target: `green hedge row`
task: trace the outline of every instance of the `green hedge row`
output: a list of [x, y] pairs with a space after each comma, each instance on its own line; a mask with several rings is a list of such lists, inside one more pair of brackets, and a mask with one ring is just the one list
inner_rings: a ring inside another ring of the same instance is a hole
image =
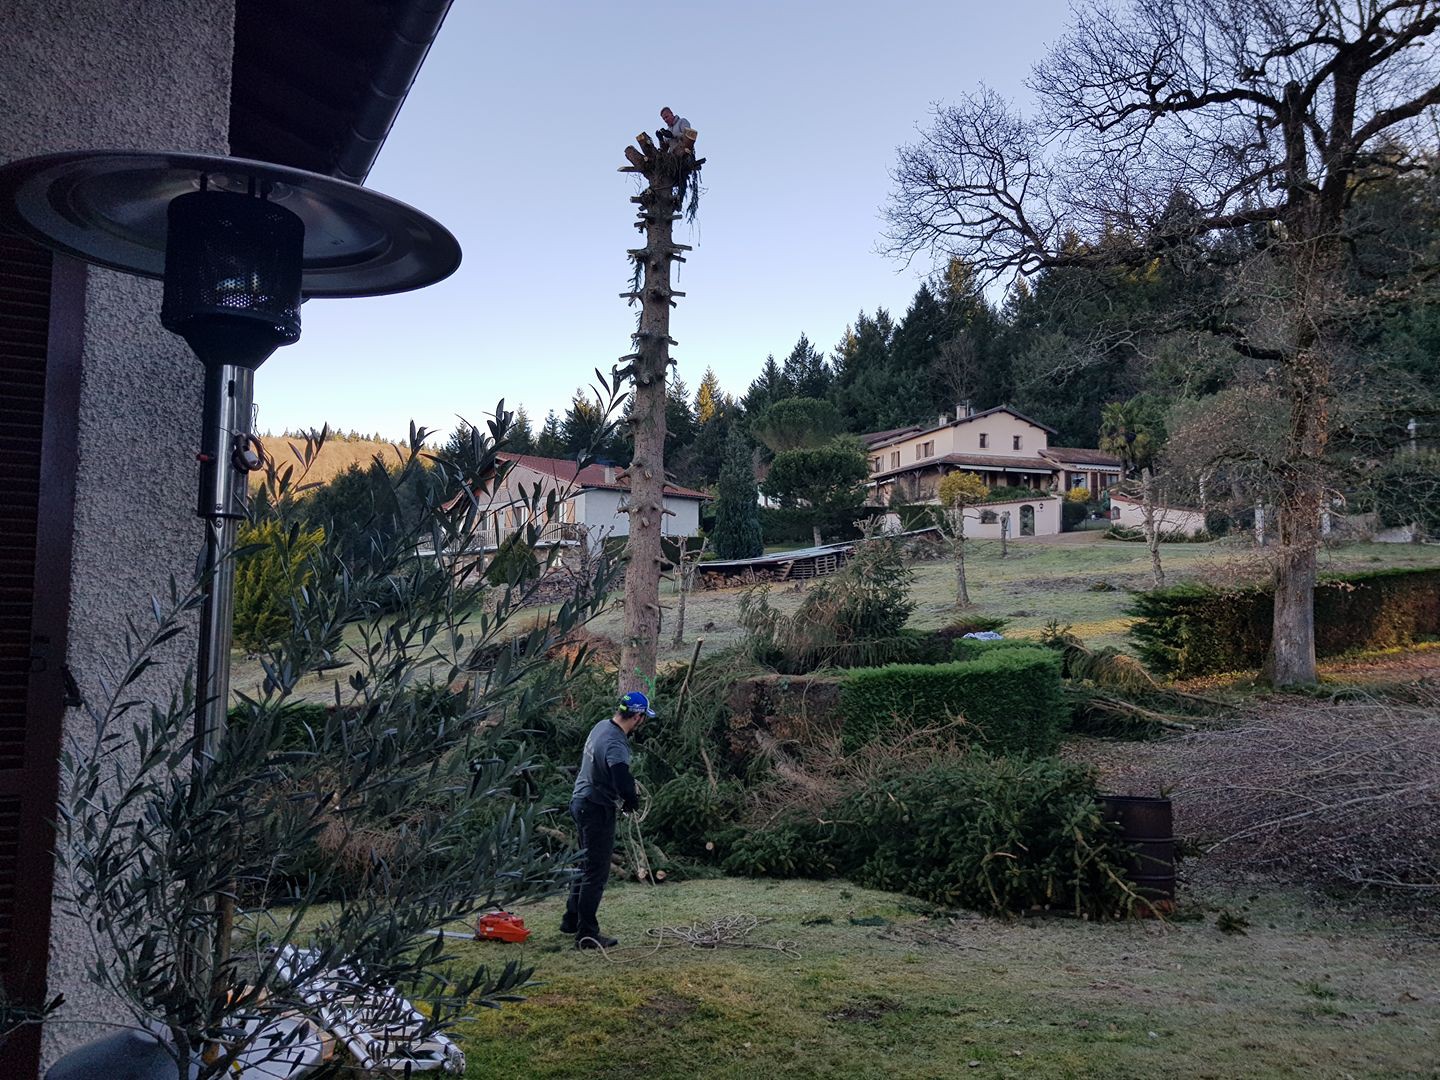
[[[1066, 717], [1060, 675], [1060, 657], [1052, 650], [1015, 643], [996, 643], [1002, 646], [976, 650], [973, 658], [932, 665], [898, 664], [880, 668], [853, 669], [844, 673], [840, 704], [844, 744], [851, 750], [890, 730], [924, 726], [962, 715], [971, 727], [971, 739], [993, 753], [1049, 754], [1057, 747]], [[956, 645], [970, 655], [970, 642]]]
[[[1270, 586], [1220, 590], [1190, 583], [1139, 594], [1131, 610], [1139, 618], [1129, 632], [1143, 661], [1156, 673], [1179, 678], [1261, 667], [1271, 639], [1274, 594]], [[1316, 585], [1314, 606], [1317, 656], [1337, 656], [1353, 650], [1403, 646], [1440, 635], [1440, 569], [1392, 569], [1327, 578]]]
[[922, 772], [879, 777], [826, 813], [829, 824], [785, 822], [739, 836], [724, 863], [727, 872], [755, 876], [842, 876], [865, 887], [904, 892], [938, 904], [997, 912], [1055, 909], [1108, 918], [1129, 911], [1129, 899], [1118, 883], [1124, 861], [1113, 826], [1101, 819], [1094, 776], [1085, 768], [1051, 758], [1007, 759], [973, 752], [962, 758], [939, 762]]
[[[808, 508], [770, 508], [762, 507], [759, 512], [762, 535], [766, 545], [813, 543], [813, 526], [817, 519], [817, 512]], [[861, 534], [855, 523], [866, 515], [860, 510], [849, 509], [836, 512], [818, 514], [823, 539], [828, 544], [858, 539]]]

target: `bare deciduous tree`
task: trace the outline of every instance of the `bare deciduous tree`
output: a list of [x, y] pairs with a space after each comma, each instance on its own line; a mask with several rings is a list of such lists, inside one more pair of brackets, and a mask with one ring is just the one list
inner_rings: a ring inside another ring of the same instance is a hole
[[[923, 250], [965, 259], [991, 278], [1064, 266], [1144, 265], [1160, 258], [1202, 261], [1233, 250], [1239, 233], [1256, 248], [1229, 297], [1204, 313], [1206, 326], [1246, 356], [1267, 364], [1288, 411], [1284, 449], [1273, 466], [1279, 538], [1274, 569], [1275, 619], [1268, 673], [1277, 685], [1315, 682], [1313, 595], [1325, 485], [1324, 457], [1333, 426], [1333, 367], [1355, 307], [1344, 286], [1357, 249], [1351, 202], [1367, 185], [1428, 167], [1412, 150], [1440, 100], [1440, 3], [1430, 0], [1131, 0], [1086, 5], [1029, 82], [1038, 104], [1033, 118], [1022, 117], [988, 89], [937, 111], [927, 139], [900, 151], [889, 218], [892, 251], [909, 256]], [[1397, 281], [1435, 270], [1412, 259], [1392, 259], [1378, 271]]]

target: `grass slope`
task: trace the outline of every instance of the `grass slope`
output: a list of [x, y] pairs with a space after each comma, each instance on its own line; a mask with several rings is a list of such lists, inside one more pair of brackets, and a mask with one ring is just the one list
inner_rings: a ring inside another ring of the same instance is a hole
[[[323, 484], [346, 472], [353, 463], [365, 470], [378, 453], [390, 468], [398, 467], [408, 456], [408, 448], [392, 443], [369, 440], [347, 440], [331, 436], [325, 444], [305, 479], [305, 484]], [[267, 456], [279, 466], [295, 465], [297, 480], [301, 469], [298, 453], [303, 451], [304, 443], [302, 439], [273, 436], [262, 436], [261, 440]], [[259, 485], [263, 474], [257, 473], [251, 476], [251, 487]]]
[[[970, 542], [967, 569], [973, 606], [965, 612], [1008, 618], [1007, 637], [1036, 637], [1051, 617], [1068, 624], [1092, 646], [1115, 645], [1128, 648], [1130, 591], [1146, 589], [1150, 583], [1149, 555], [1143, 544], [1107, 541], [1092, 533], [1011, 543], [1008, 557], [1000, 558], [998, 542]], [[738, 622], [739, 589], [693, 592], [687, 602], [687, 643], [672, 646], [675, 598], [672, 583], [662, 584], [662, 601], [666, 606], [659, 653], [661, 663], [688, 662], [697, 637], [705, 639], [707, 652], [740, 642], [743, 635]], [[1326, 572], [1405, 566], [1440, 566], [1440, 547], [1390, 544], [1353, 544], [1324, 552], [1320, 568]], [[911, 596], [917, 605], [908, 625], [924, 629], [940, 628], [955, 619], [953, 565], [945, 559], [917, 564]], [[1191, 579], [1246, 549], [1222, 543], [1165, 545], [1163, 552], [1169, 582]], [[238, 689], [257, 688], [264, 676], [257, 660], [235, 654], [231, 683]], [[620, 605], [613, 603], [588, 625], [591, 631], [619, 641], [624, 617]], [[332, 681], [345, 678], [345, 668], [323, 677], [307, 679], [300, 689], [302, 698], [325, 701], [332, 698]], [[794, 610], [804, 593], [782, 584], [771, 589], [772, 604], [781, 611]], [[517, 633], [531, 625], [524, 613], [513, 624]], [[533, 609], [533, 618], [543, 616], [544, 609]]]
[[[650, 888], [626, 884], [606, 893], [602, 924], [631, 948], [606, 958], [573, 952], [555, 928], [561, 906], [555, 900], [523, 912], [536, 935], [524, 949], [539, 982], [526, 1002], [482, 1015], [462, 1031], [471, 1079], [583, 1077], [985, 1077], [1151, 1079], [1158, 1076], [1212, 1078], [1433, 1076], [1440, 1035], [1440, 946], [1399, 926], [1328, 908], [1297, 893], [1268, 893], [1263, 898], [1215, 894], [1190, 906], [1205, 917], [1191, 922], [1098, 925], [1069, 920], [926, 919], [903, 897], [833, 883], [717, 880]], [[739, 911], [774, 920], [754, 933], [755, 940], [793, 939], [802, 958], [766, 951], [645, 950], [645, 927], [702, 921]], [[1246, 907], [1244, 936], [1217, 928], [1219, 906]], [[499, 962], [513, 952], [495, 945], [458, 945], [469, 957], [483, 951]], [[855, 925], [850, 920], [877, 916], [889, 926]]]

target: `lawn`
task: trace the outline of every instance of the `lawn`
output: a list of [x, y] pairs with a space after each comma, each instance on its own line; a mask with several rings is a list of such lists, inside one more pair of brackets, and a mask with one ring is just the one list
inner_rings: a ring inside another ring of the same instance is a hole
[[[1189, 896], [1183, 921], [1094, 925], [1071, 919], [1002, 920], [925, 915], [907, 898], [830, 882], [723, 880], [612, 887], [602, 907], [603, 923], [625, 946], [609, 958], [573, 952], [556, 928], [560, 905], [553, 900], [522, 912], [536, 933], [522, 953], [539, 970], [527, 1002], [484, 1014], [461, 1031], [471, 1079], [517, 1077], [850, 1077], [1203, 1078], [1435, 1076], [1440, 1040], [1440, 943], [1400, 922], [1293, 891], [1212, 888]], [[768, 919], [750, 936], [757, 941], [792, 940], [800, 958], [772, 951], [649, 950], [645, 928], [711, 920], [732, 912]], [[522, 952], [507, 946], [458, 944], [467, 958], [492, 953], [497, 962]]]
[[[1144, 544], [1104, 540], [1100, 533], [1085, 532], [1010, 542], [1007, 556], [1001, 558], [999, 541], [972, 541], [968, 546], [968, 577], [973, 607], [966, 613], [1005, 617], [1007, 636], [1035, 637], [1051, 618], [1070, 625], [1090, 644], [1126, 646], [1131, 592], [1150, 587], [1150, 557]], [[661, 595], [666, 607], [660, 653], [661, 663], [688, 661], [696, 638], [703, 638], [709, 651], [738, 643], [743, 635], [738, 622], [739, 589], [696, 591], [687, 599], [687, 643], [672, 645], [676, 596], [668, 582]], [[1222, 578], [1253, 557], [1254, 549], [1247, 544], [1221, 542], [1163, 545], [1162, 554], [1169, 581], [1176, 582], [1202, 576]], [[1440, 546], [1353, 544], [1321, 552], [1321, 572], [1408, 566], [1440, 566]], [[953, 565], [946, 559], [917, 563], [912, 596], [916, 606], [909, 625], [919, 628], [940, 628], [955, 618]], [[238, 690], [253, 690], [263, 678], [258, 661], [236, 653], [231, 681]], [[612, 603], [589, 626], [592, 631], [618, 641], [623, 631], [620, 605]], [[345, 676], [343, 668], [325, 678], [309, 678], [301, 685], [299, 697], [330, 701], [332, 681]], [[773, 586], [772, 603], [781, 610], [793, 610], [803, 595], [803, 584]], [[544, 617], [546, 610], [536, 608], [530, 618]], [[530, 622], [522, 615], [516, 629]]]

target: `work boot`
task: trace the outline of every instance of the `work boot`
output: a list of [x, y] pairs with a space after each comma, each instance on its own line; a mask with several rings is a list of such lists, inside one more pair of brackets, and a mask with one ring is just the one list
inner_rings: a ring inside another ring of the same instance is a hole
[[577, 931], [577, 927], [573, 920], [567, 917], [563, 917], [559, 927], [560, 933], [567, 936], [571, 936], [575, 935]]
[[576, 942], [576, 948], [581, 950], [602, 949], [608, 949], [616, 947], [618, 943], [617, 939], [597, 933], [596, 934], [577, 937]]

